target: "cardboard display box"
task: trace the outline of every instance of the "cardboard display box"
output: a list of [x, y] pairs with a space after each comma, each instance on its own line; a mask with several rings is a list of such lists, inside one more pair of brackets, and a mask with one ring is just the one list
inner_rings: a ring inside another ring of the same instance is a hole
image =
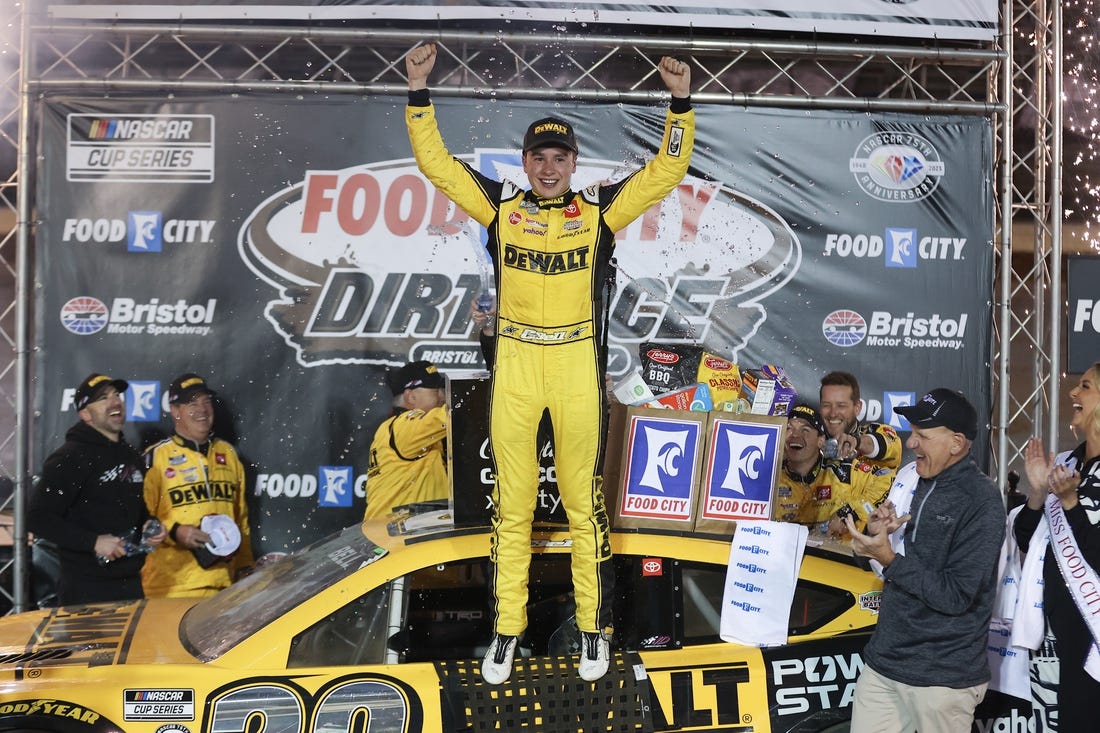
[[707, 430], [707, 450], [693, 526], [695, 531], [732, 536], [738, 520], [772, 520], [776, 488], [781, 470], [787, 418], [760, 415], [711, 412]]
[[612, 405], [604, 475], [604, 490], [611, 525], [624, 528], [654, 528], [689, 531], [693, 528], [709, 413]]

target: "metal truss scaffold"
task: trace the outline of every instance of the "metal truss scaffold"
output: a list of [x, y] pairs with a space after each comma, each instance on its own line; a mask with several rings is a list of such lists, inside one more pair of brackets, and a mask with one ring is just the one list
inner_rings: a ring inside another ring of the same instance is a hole
[[[0, 39], [10, 63], [0, 69], [0, 164], [10, 160], [0, 179], [0, 211], [14, 224], [0, 231], [0, 335], [9, 350], [0, 354], [0, 397], [8, 407], [0, 421], [0, 474], [11, 479], [14, 491], [0, 497], [0, 513], [13, 521], [0, 527], [13, 552], [0, 560], [0, 601], [15, 611], [27, 610], [29, 554], [24, 509], [41, 456], [33, 456], [31, 370], [34, 355], [33, 248], [35, 119], [33, 101], [41, 95], [72, 93], [250, 93], [361, 95], [401, 93], [405, 88], [403, 54], [426, 39], [440, 47], [432, 94], [486, 98], [644, 102], [658, 98], [655, 60], [666, 53], [692, 64], [693, 98], [698, 104], [976, 115], [989, 118], [995, 131], [996, 235], [995, 338], [981, 367], [992, 370], [994, 390], [993, 460], [1002, 486], [1010, 464], [1019, 458], [1023, 437], [1056, 424], [1059, 353], [1061, 230], [1059, 225], [1061, 8], [1057, 2], [1005, 2], [1001, 10], [1004, 33], [994, 44], [914, 40], [885, 44], [829, 38], [671, 28], [607, 28], [600, 33], [557, 25], [485, 24], [392, 23], [384, 27], [352, 23], [314, 24], [72, 22], [40, 15], [24, 2], [9, 21], [19, 37]], [[1033, 263], [1021, 273], [1013, 267], [1013, 224], [1024, 222], [1036, 232]], [[1009, 361], [1025, 357], [1033, 361], [1026, 380], [1010, 380]]]

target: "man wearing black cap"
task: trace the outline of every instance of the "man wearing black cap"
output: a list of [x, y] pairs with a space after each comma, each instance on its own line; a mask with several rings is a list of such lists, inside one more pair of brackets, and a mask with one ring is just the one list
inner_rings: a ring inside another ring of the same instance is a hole
[[496, 685], [508, 679], [518, 638], [526, 629], [531, 526], [538, 489], [537, 432], [544, 409], [548, 409], [553, 423], [557, 480], [570, 525], [577, 624], [583, 636], [578, 674], [588, 682], [600, 678], [608, 668], [614, 574], [602, 488], [602, 472], [607, 409], [604, 382], [607, 354], [605, 333], [614, 235], [671, 192], [688, 172], [694, 136], [694, 114], [690, 104], [690, 67], [668, 56], [656, 66], [672, 97], [660, 149], [645, 167], [614, 183], [573, 191], [571, 178], [577, 167], [578, 142], [571, 123], [561, 118], [543, 118], [531, 124], [523, 139], [522, 164], [531, 189], [490, 179], [447, 151], [438, 129], [426, 82], [436, 60], [436, 47], [429, 43], [411, 50], [406, 57], [409, 93], [406, 119], [411, 145], [422, 174], [488, 232], [487, 249], [494, 263], [498, 295], [490, 415], [490, 442], [495, 471], [493, 530], [494, 635], [480, 670], [484, 680]]
[[883, 501], [889, 490], [893, 472], [873, 465], [858, 456], [845, 460], [824, 458], [822, 450], [827, 431], [820, 413], [810, 405], [796, 404], [789, 413], [781, 475], [776, 487], [777, 503], [776, 520], [807, 524], [814, 531], [827, 532], [831, 518], [840, 507], [853, 512], [861, 526], [875, 507]]
[[[988, 631], [995, 595], [999, 555], [1005, 527], [1005, 514], [999, 490], [968, 455], [977, 433], [977, 412], [959, 392], [941, 388], [926, 393], [915, 405], [894, 409], [908, 420], [913, 431], [906, 445], [916, 456], [917, 486], [904, 516], [899, 517], [892, 502], [884, 502], [872, 515], [865, 534], [859, 532], [850, 518], [846, 519], [856, 553], [877, 560], [883, 567], [884, 587], [876, 630], [863, 652], [865, 666], [855, 690], [851, 731], [970, 731], [975, 707], [983, 698], [991, 676], [987, 660]], [[889, 534], [904, 531], [900, 546], [891, 546]]]
[[[253, 560], [245, 492], [244, 468], [233, 446], [214, 436], [214, 411], [212, 399], [216, 394], [198, 374], [186, 373], [176, 378], [169, 387], [168, 395], [174, 435], [146, 449], [145, 500], [150, 510], [169, 531], [168, 539], [150, 557], [142, 573], [145, 593], [149, 597], [209, 596], [230, 585], [241, 571], [251, 567]], [[228, 517], [240, 532], [239, 545], [227, 555], [222, 543], [217, 554], [211, 553], [212, 536], [203, 526], [213, 514]]]
[[140, 573], [145, 559], [144, 550], [159, 544], [164, 538], [164, 529], [152, 531], [142, 548], [142, 533], [151, 519], [142, 496], [142, 463], [139, 454], [122, 437], [125, 412], [123, 398], [128, 382], [93, 372], [76, 389], [75, 404], [80, 420], [66, 432], [66, 442], [46, 459], [40, 483], [30, 502], [27, 522], [32, 533], [57, 545], [60, 564], [58, 599], [63, 605], [136, 599], [143, 597]]
[[386, 377], [394, 399], [394, 413], [377, 429], [370, 450], [366, 488], [366, 504], [365, 519], [386, 516], [393, 507], [413, 503], [449, 498], [450, 494], [445, 459], [444, 439], [447, 432], [448, 414], [446, 404], [445, 379], [433, 363], [426, 361], [414, 361], [392, 372]]

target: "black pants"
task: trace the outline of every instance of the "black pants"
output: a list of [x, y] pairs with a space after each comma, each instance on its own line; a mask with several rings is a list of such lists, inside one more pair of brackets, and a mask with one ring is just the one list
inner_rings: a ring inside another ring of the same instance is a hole
[[61, 572], [58, 593], [60, 605], [72, 605], [140, 599], [144, 597], [140, 574], [130, 576], [113, 578], [93, 577], [79, 571], [68, 571], [63, 565]]

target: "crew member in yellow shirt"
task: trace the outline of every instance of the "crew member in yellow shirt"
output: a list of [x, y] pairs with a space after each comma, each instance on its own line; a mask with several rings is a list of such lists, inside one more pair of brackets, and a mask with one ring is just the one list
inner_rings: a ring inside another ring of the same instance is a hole
[[377, 429], [370, 450], [366, 488], [366, 503], [365, 519], [387, 516], [394, 507], [413, 503], [449, 498], [450, 492], [446, 463], [445, 442], [449, 417], [446, 405], [445, 378], [430, 361], [413, 361], [387, 376], [394, 398], [394, 413]]

